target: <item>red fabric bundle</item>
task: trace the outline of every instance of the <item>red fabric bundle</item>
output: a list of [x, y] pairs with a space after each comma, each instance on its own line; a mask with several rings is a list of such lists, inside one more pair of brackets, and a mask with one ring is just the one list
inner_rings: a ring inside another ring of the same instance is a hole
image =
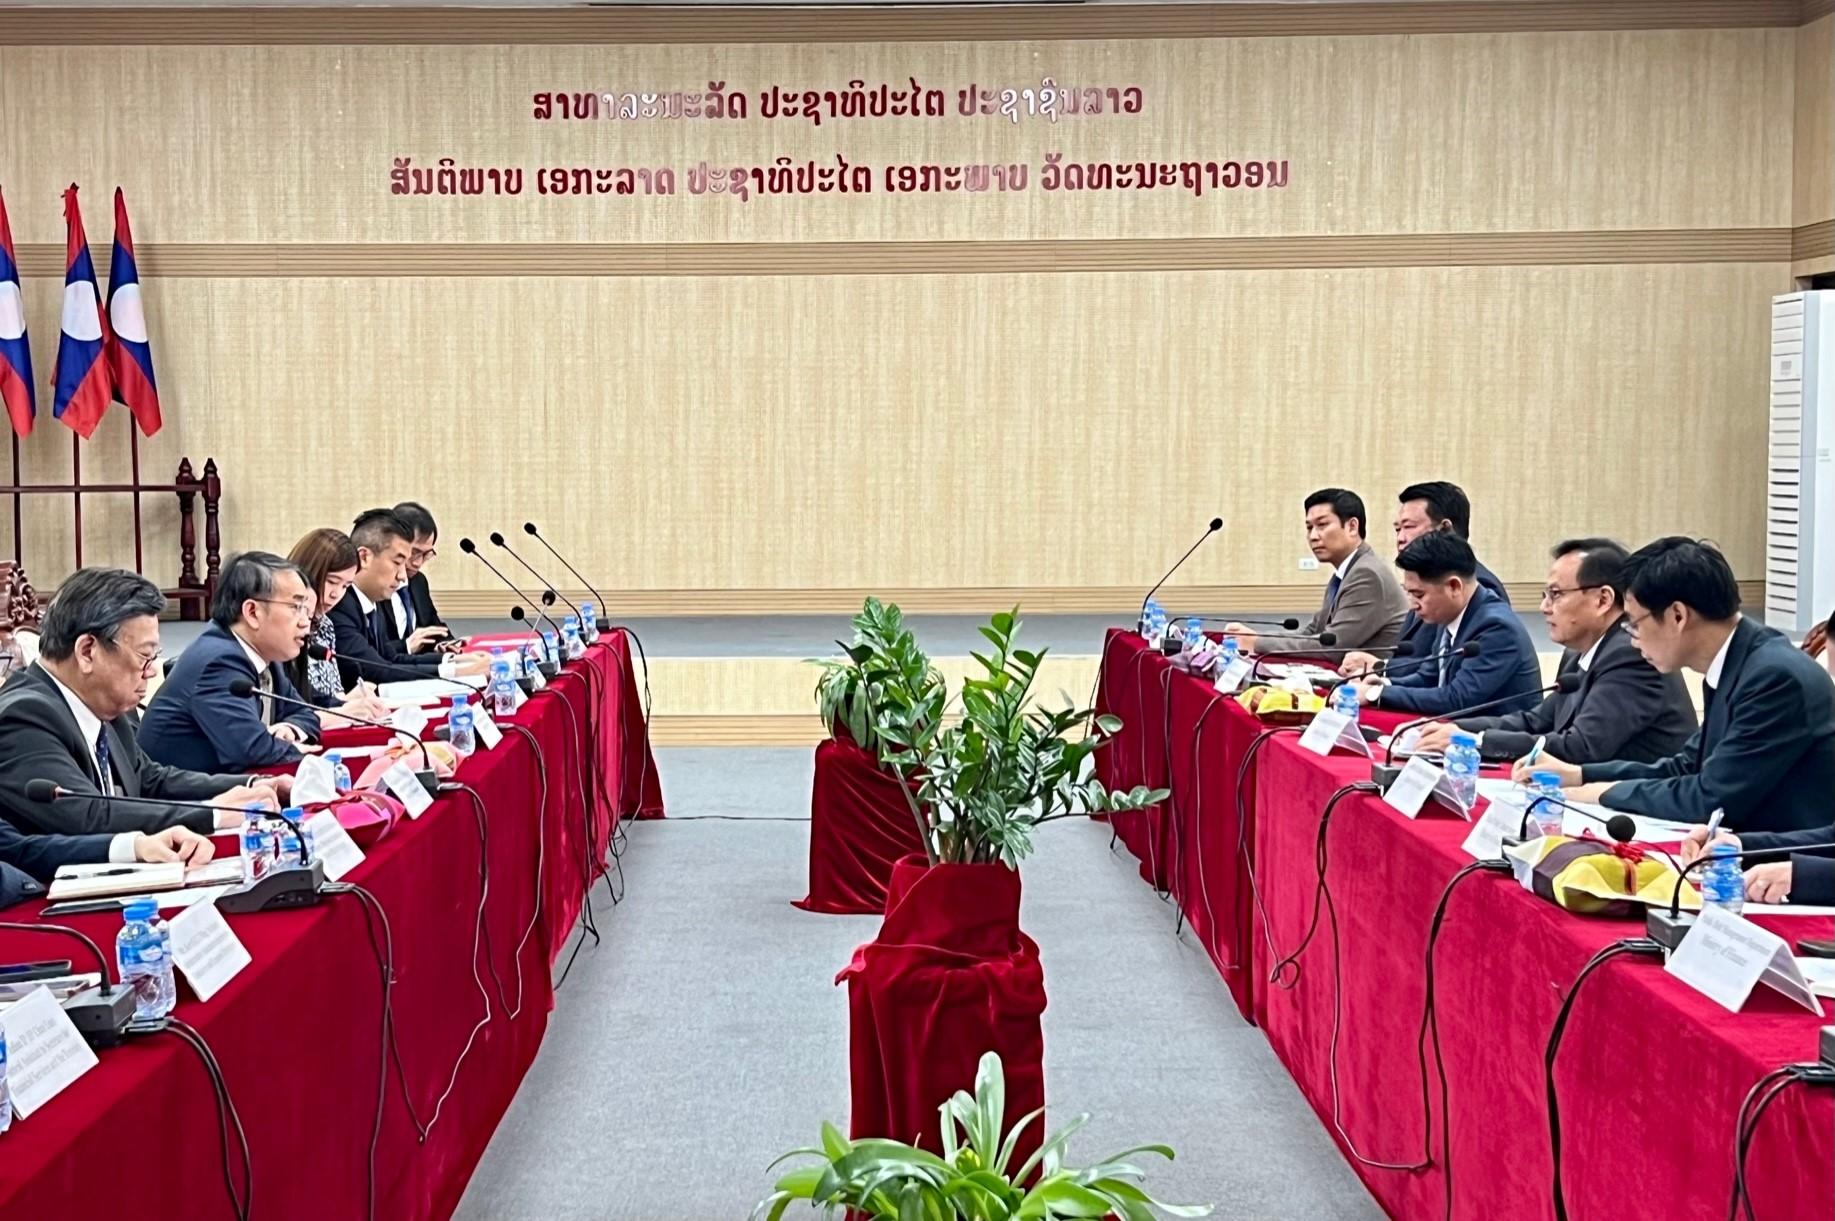
[[817, 746], [811, 812], [807, 897], [792, 904], [807, 911], [831, 914], [875, 914], [887, 910], [887, 885], [896, 863], [907, 855], [922, 853], [922, 844], [911, 809], [894, 778], [876, 764], [874, 757], [850, 740], [829, 739]]
[[[958, 1090], [972, 1090], [979, 1057], [990, 1049], [1002, 1056], [1007, 1087], [1006, 1126], [1044, 1105], [1041, 1016], [1047, 1003], [1037, 945], [1018, 928], [1021, 882], [1017, 872], [997, 864], [946, 864], [930, 867], [915, 855], [895, 863], [883, 923], [876, 939], [860, 947], [836, 980], [849, 982], [852, 1136], [907, 1140], [941, 1155], [938, 1108]], [[1028, 1126], [1012, 1164], [1015, 1169], [1042, 1143], [1043, 1120]]]

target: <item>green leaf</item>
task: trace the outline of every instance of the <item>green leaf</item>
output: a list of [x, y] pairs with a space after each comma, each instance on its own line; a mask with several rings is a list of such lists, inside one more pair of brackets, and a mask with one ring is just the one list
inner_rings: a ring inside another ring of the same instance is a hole
[[1121, 718], [1112, 714], [1103, 714], [1095, 717], [1095, 723], [1098, 729], [1106, 736], [1112, 736], [1120, 731], [1124, 724]]
[[821, 1127], [822, 1143], [824, 1154], [832, 1161], [839, 1161], [845, 1158], [851, 1150], [850, 1144], [834, 1124], [824, 1121]]

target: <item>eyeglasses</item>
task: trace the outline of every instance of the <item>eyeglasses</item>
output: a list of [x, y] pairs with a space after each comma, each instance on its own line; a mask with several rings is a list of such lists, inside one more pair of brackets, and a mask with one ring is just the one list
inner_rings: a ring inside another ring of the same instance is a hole
[[1656, 617], [1655, 613], [1646, 613], [1642, 615], [1634, 617], [1628, 614], [1624, 620], [1625, 630], [1634, 640], [1638, 638], [1643, 624], [1648, 623]]
[[1551, 585], [1542, 590], [1542, 602], [1547, 603], [1553, 603], [1566, 594], [1588, 591], [1608, 587], [1601, 583], [1565, 588]]
[[280, 606], [291, 609], [295, 616], [302, 619], [310, 618], [315, 604], [306, 599], [281, 600], [256, 598], [251, 600], [270, 605]]
[[425, 563], [437, 557], [437, 548], [429, 548], [424, 549], [410, 548], [410, 560], [415, 563]]
[[162, 660], [162, 654], [157, 651], [150, 656], [132, 651], [116, 642], [106, 642], [109, 648], [127, 654], [139, 663], [141, 677], [152, 677], [158, 668]]

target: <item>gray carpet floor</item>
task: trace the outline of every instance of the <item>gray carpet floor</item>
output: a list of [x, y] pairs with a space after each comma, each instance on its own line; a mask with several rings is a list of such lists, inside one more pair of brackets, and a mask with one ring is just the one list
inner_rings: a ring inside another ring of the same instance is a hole
[[[625, 857], [625, 901], [599, 918], [604, 944], [584, 951], [558, 997], [545, 1045], [476, 1171], [459, 1210], [461, 1220], [741, 1221], [770, 1186], [767, 1164], [782, 1151], [815, 1141], [824, 1117], [847, 1127], [846, 993], [831, 980], [876, 926], [874, 918], [809, 915], [789, 906], [805, 889], [807, 836], [806, 818], [812, 755], [804, 749], [658, 751], [671, 821], [634, 825]], [[1054, 1126], [1085, 1110], [1094, 1118], [1072, 1143], [1073, 1160], [1087, 1160], [1145, 1141], [1165, 1141], [1180, 1151], [1177, 1163], [1151, 1167], [1150, 1191], [1178, 1203], [1210, 1202], [1224, 1218], [1373, 1218], [1381, 1216], [1257, 1031], [1244, 1025], [1202, 949], [1173, 935], [1174, 910], [1140, 881], [1133, 862], [1100, 825], [1064, 823], [1047, 828], [1024, 872], [1023, 925], [1041, 946], [1050, 1003], [1044, 1017], [1048, 1103]]]

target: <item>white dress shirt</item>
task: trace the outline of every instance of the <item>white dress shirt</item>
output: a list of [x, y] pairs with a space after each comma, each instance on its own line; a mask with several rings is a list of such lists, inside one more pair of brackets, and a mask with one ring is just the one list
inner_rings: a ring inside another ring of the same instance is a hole
[[[1730, 632], [1704, 674], [1704, 681], [1708, 687], [1718, 689], [1719, 684], [1734, 633]], [[1738, 623], [1740, 617], [1736, 617], [1735, 626], [1736, 632]]]
[[[437, 672], [439, 677], [451, 680], [456, 672], [457, 661], [451, 654], [441, 654]], [[373, 613], [377, 605], [354, 584], [349, 587], [349, 592], [357, 598], [361, 610], [366, 617]], [[405, 595], [405, 588], [389, 598], [390, 612], [398, 626], [404, 621], [398, 603], [398, 598]], [[406, 643], [406, 632], [402, 633], [404, 648]]]
[[[76, 722], [93, 768], [101, 776], [101, 770], [95, 751], [95, 744], [102, 731], [103, 723], [77, 695], [46, 669], [47, 673], [65, 700]], [[117, 834], [111, 839], [108, 856], [109, 863], [133, 863], [137, 860], [136, 845], [141, 833], [131, 831]], [[104, 777], [105, 791], [111, 791], [116, 787], [112, 775]]]
[[[1606, 636], [1602, 635], [1580, 658], [1577, 663], [1580, 671], [1585, 672], [1590, 671], [1590, 667], [1599, 649], [1603, 643]], [[1609, 628], [1608, 631], [1616, 630], [1616, 623], [1613, 628]]]

